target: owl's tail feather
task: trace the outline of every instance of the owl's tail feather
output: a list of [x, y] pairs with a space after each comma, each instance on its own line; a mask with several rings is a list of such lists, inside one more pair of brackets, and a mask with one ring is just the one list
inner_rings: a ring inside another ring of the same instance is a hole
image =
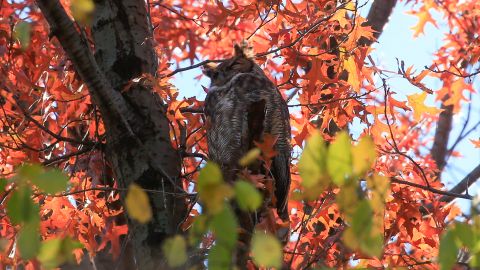
[[272, 167], [272, 172], [275, 183], [275, 192], [277, 212], [278, 216], [284, 221], [289, 221], [288, 202], [288, 198], [290, 182], [290, 170], [289, 157], [281, 153], [273, 158]]

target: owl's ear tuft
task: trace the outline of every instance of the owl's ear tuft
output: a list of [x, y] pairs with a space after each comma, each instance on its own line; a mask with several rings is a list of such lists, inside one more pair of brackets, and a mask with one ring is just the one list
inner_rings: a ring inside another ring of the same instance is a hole
[[235, 44], [234, 47], [234, 56], [237, 57], [243, 57], [248, 59], [252, 59], [254, 58], [254, 54], [253, 47], [249, 45], [249, 43], [245, 40], [241, 40], [243, 41], [239, 44]]
[[237, 57], [245, 57], [245, 55], [243, 49], [239, 44], [235, 44], [234, 47], [234, 56]]
[[212, 78], [217, 71], [216, 70], [217, 65], [213, 63], [208, 63], [204, 65], [203, 65], [202, 69], [202, 73], [207, 76], [207, 77]]

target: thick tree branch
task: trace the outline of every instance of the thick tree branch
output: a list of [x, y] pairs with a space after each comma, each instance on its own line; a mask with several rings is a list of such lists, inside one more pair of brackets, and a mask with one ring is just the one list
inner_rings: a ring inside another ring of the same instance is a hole
[[[436, 164], [439, 171], [437, 176], [441, 175], [441, 172], [445, 166], [446, 162], [446, 158], [448, 151], [448, 144], [451, 128], [452, 130], [453, 109], [453, 105], [444, 105], [443, 102], [441, 108], [444, 110], [440, 114], [437, 123], [437, 127], [435, 132], [434, 141], [431, 151], [431, 155]], [[443, 99], [444, 103], [449, 97], [449, 95], [447, 95]]]
[[[374, 36], [377, 41], [383, 31], [384, 27], [387, 23], [392, 12], [396, 4], [397, 0], [375, 0], [372, 4], [368, 14], [367, 19], [366, 25], [371, 26], [373, 30], [375, 30]], [[361, 46], [362, 45], [370, 46], [374, 40], [370, 40], [362, 37], [359, 42]]]

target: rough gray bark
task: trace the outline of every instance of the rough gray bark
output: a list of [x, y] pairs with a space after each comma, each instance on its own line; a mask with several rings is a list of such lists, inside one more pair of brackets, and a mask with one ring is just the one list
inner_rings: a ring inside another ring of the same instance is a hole
[[[57, 37], [81, 78], [87, 85], [95, 103], [99, 108], [105, 125], [107, 137], [106, 145], [108, 158], [120, 187], [127, 187], [134, 182], [146, 189], [164, 191], [156, 193], [148, 193], [153, 213], [152, 221], [144, 225], [128, 219], [129, 233], [125, 245], [124, 253], [116, 263], [102, 254], [96, 264], [96, 269], [158, 269], [162, 263], [161, 245], [167, 237], [179, 232], [180, 225], [186, 214], [185, 194], [180, 185], [180, 157], [177, 151], [172, 147], [169, 134], [169, 125], [163, 102], [158, 95], [142, 84], [129, 84], [129, 89], [124, 89], [127, 83], [143, 74], [155, 75], [157, 61], [151, 42], [151, 31], [144, 0], [114, 0], [96, 1], [96, 11], [92, 31], [95, 43], [96, 54], [94, 58], [87, 43], [76, 29], [58, 0], [37, 0], [38, 4], [49, 23], [53, 34]], [[121, 194], [122, 201], [126, 194]]]

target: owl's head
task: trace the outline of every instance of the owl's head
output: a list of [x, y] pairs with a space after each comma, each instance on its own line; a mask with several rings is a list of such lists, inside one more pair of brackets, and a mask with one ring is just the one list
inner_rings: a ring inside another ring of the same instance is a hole
[[260, 67], [254, 62], [253, 57], [252, 48], [248, 46], [245, 42], [239, 45], [237, 43], [234, 47], [234, 56], [218, 65], [212, 64], [207, 64], [203, 66], [203, 73], [211, 79], [211, 86], [219, 86], [223, 85], [229, 81], [237, 74], [242, 73], [247, 73], [260, 70], [261, 71]]

